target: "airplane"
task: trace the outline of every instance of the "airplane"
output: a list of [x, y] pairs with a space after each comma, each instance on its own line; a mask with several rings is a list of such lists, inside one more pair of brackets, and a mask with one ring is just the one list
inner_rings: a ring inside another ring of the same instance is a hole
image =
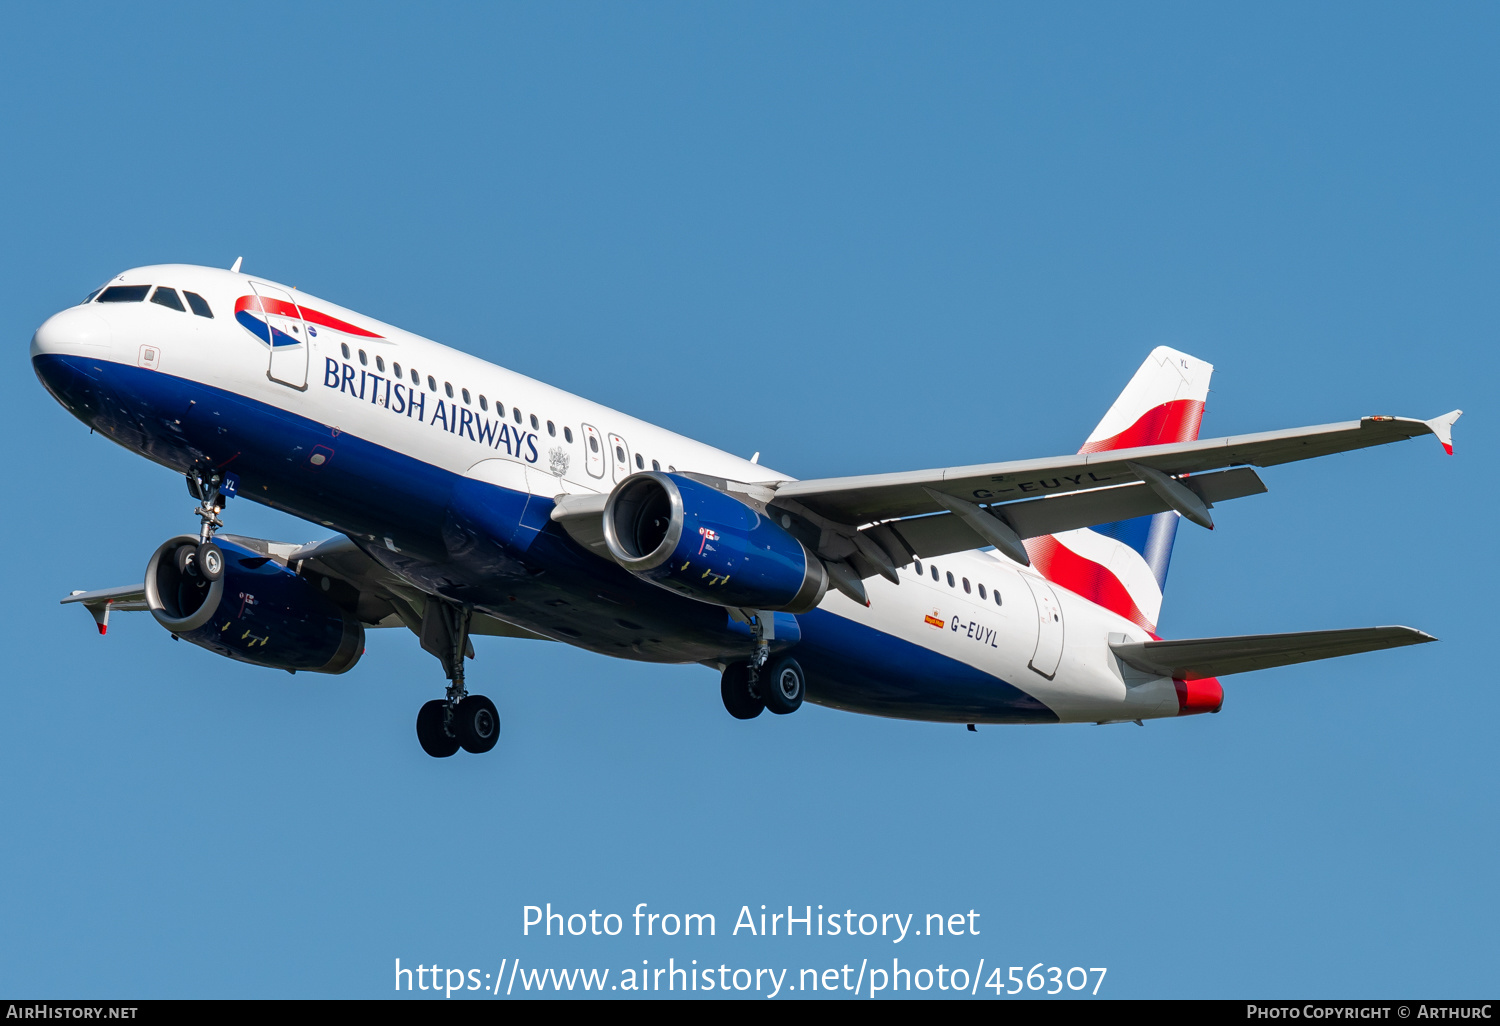
[[[199, 530], [170, 536], [148, 558], [143, 583], [71, 594], [106, 634], [111, 612], [147, 610], [172, 636], [241, 662], [293, 672], [346, 673], [361, 660], [367, 629], [406, 627], [442, 665], [447, 691], [419, 707], [417, 741], [431, 757], [491, 751], [502, 726], [493, 701], [466, 688], [473, 635], [552, 640], [622, 659], [711, 666], [727, 713], [739, 719], [795, 712], [804, 702], [886, 717], [964, 724], [1127, 723], [1220, 711], [1223, 675], [1437, 640], [1404, 625], [1169, 641], [1156, 634], [1173, 541], [1182, 519], [1211, 530], [1214, 505], [1267, 490], [1256, 469], [1433, 434], [1450, 455], [1456, 411], [1427, 420], [1387, 416], [1223, 438], [1199, 439], [1212, 365], [1166, 346], [1152, 351], [1079, 451], [1065, 456], [803, 481], [508, 370], [264, 277], [243, 273], [238, 259], [230, 270], [175, 263], [131, 268], [42, 323], [30, 343], [32, 367], [49, 394], [94, 432], [185, 476]], [[334, 533], [300, 544], [219, 533], [235, 496], [287, 512]]]

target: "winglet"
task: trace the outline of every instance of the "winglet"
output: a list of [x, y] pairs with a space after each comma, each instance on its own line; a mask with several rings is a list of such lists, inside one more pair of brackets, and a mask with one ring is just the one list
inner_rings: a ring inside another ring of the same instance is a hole
[[1452, 425], [1462, 414], [1463, 410], [1455, 410], [1425, 422], [1434, 435], [1438, 438], [1447, 454], [1453, 455], [1452, 432]]

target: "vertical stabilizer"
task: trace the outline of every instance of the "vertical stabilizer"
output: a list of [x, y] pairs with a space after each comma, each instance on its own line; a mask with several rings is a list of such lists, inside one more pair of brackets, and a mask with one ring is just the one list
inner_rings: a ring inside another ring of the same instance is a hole
[[[1050, 581], [1120, 614], [1155, 635], [1179, 514], [1168, 512], [1027, 540], [1025, 544], [1034, 568]], [[1198, 436], [1213, 366], [1168, 347], [1158, 347], [1149, 355], [1079, 451], [1089, 453], [1195, 440]]]

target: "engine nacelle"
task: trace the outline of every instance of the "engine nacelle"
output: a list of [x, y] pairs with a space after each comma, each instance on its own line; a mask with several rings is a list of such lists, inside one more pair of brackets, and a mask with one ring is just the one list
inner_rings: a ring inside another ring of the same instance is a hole
[[603, 527], [606, 543], [613, 558], [629, 571], [660, 586], [701, 601], [723, 606], [802, 613], [817, 607], [828, 587], [828, 576], [820, 560], [799, 541], [771, 519], [732, 496], [677, 473], [645, 472], [630, 476], [614, 489], [604, 511]]
[[181, 546], [197, 547], [197, 536], [183, 535], [168, 540], [155, 552], [148, 565], [145, 582], [146, 603], [157, 622], [182, 639], [235, 660], [276, 668], [340, 674], [354, 666], [365, 650], [363, 625], [303, 578], [272, 559], [221, 538], [215, 540], [225, 556], [223, 576], [213, 583], [179, 569], [175, 555]]

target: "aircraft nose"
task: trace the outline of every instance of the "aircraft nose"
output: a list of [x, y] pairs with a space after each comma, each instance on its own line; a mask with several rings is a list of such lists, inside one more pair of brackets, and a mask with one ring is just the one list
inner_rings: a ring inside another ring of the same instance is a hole
[[35, 332], [30, 345], [30, 355], [34, 357], [56, 354], [67, 355], [99, 354], [111, 346], [112, 334], [108, 321], [84, 305], [64, 310], [50, 317]]

